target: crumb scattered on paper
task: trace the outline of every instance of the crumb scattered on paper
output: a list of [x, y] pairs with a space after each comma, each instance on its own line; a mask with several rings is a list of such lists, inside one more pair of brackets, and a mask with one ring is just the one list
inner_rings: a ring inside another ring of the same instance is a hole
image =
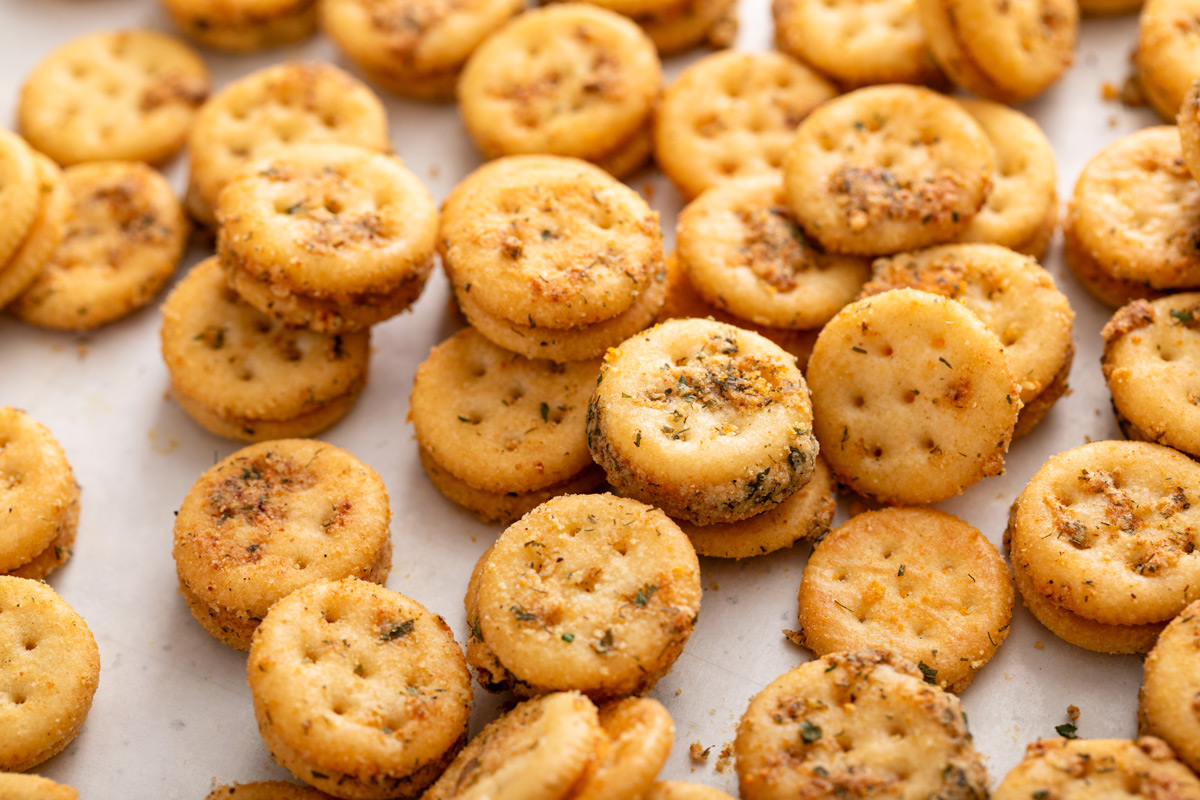
[[804, 645], [803, 639], [801, 631], [784, 629], [782, 632], [785, 638], [794, 645], [803, 647]]
[[707, 761], [711, 750], [711, 746], [706, 748], [699, 742], [693, 742], [690, 746], [689, 750], [690, 756], [693, 761], [702, 763]]
[[1080, 710], [1077, 706], [1073, 705], [1068, 705], [1067, 710], [1067, 714], [1069, 719], [1073, 722], [1078, 721], [1080, 714]]
[[728, 773], [732, 767], [734, 759], [732, 743], [726, 743], [723, 747], [718, 756], [715, 767], [717, 772], [723, 774]]
[[1036, 641], [1035, 641], [1034, 645], [1035, 649], [1042, 650], [1044, 647], [1044, 643], [1040, 640]]

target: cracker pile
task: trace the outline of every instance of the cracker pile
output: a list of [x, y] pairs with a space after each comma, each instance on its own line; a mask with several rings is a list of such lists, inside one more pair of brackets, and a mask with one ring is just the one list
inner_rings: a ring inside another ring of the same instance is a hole
[[[1200, 622], [1200, 446], [1195, 369], [1200, 289], [1200, 90], [1180, 0], [1149, 0], [1141, 19], [1136, 70], [1154, 109], [1179, 125], [1148, 128], [1105, 147], [1079, 176], [1064, 226], [1066, 258], [1084, 289], [1118, 310], [1104, 329], [1103, 371], [1126, 442], [1093, 442], [1051, 457], [1013, 502], [1003, 554], [971, 524], [932, 507], [999, 473], [1016, 437], [1033, 436], [1068, 388], [1076, 314], [1040, 260], [1059, 226], [1055, 155], [1036, 121], [1006, 106], [1044, 93], [1073, 62], [1081, 6], [1070, 0], [774, 0], [777, 52], [708, 54], [664, 88], [662, 57], [703, 43], [727, 47], [738, 26], [733, 0], [599, 0], [526, 10], [513, 0], [162, 0], [175, 26], [207, 48], [251, 52], [325, 33], [369, 81], [408, 99], [457, 102], [465, 133], [488, 162], [462, 178], [441, 207], [392, 149], [387, 110], [369, 85], [329, 63], [279, 63], [240, 77], [212, 96], [205, 61], [180, 40], [144, 30], [93, 34], [54, 50], [28, 77], [17, 112], [19, 135], [0, 131], [0, 305], [27, 324], [70, 331], [97, 329], [152, 303], [175, 275], [194, 222], [213, 252], [180, 278], [161, 305], [160, 347], [176, 403], [211, 434], [249, 444], [200, 475], [176, 512], [173, 554], [182, 601], [212, 638], [247, 653], [247, 679], [259, 733], [274, 760], [308, 786], [277, 782], [218, 785], [208, 798], [509, 798], [513, 800], [729, 800], [711, 787], [657, 780], [676, 736], [669, 708], [647, 695], [674, 666], [700, 624], [701, 556], [743, 560], [810, 541], [792, 640], [816, 656], [769, 683], [749, 701], [733, 742], [740, 796], [752, 800], [801, 797], [988, 798], [990, 780], [958, 697], [1009, 636], [1017, 592], [1035, 619], [1068, 643], [1102, 653], [1147, 653], [1136, 740], [1035, 741], [996, 797], [1200, 796]], [[67, 561], [78, 530], [80, 493], [62, 446], [25, 411], [0, 407], [0, 797], [74, 797], [73, 789], [19, 773], [56, 755], [79, 733], [98, 682], [99, 652], [85, 623], [42, 579]], [[499, 530], [463, 588], [465, 642], [437, 612], [386, 586], [393, 562], [392, 512], [383, 477], [351, 452], [314, 438], [351, 412], [368, 381], [371, 329], [414, 305], [441, 263], [460, 328], [431, 351], [414, 375], [408, 404], [417, 457], [435, 490]], [[654, 159], [686, 201], [668, 254], [660, 214], [624, 180]], [[514, 701], [472, 738], [473, 682]], [[187, 144], [190, 170], [183, 202], [152, 164], [166, 164]], [[835, 527], [839, 491], [851, 496], [855, 515]], [[1116, 14], [1125, 2], [1091, 0], [1083, 11]], [[954, 85], [982, 99], [947, 96]]]

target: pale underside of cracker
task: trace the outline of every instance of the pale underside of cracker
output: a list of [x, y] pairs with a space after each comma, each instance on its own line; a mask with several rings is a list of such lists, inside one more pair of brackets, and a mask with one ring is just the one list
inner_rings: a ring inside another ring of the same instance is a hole
[[8, 800], [79, 800], [78, 792], [73, 788], [36, 775], [4, 772], [0, 774], [0, 795]]
[[961, 692], [1008, 636], [1014, 597], [1012, 581], [1001, 556], [978, 530], [950, 515], [929, 508], [893, 508], [860, 514], [833, 531], [816, 546], [805, 569], [799, 595], [799, 616], [803, 643], [819, 655], [869, 646], [881, 646], [923, 665], [923, 671], [948, 691]]
[[599, 719], [607, 740], [600, 749], [601, 757], [593, 762], [580, 784], [571, 795], [574, 800], [606, 800], [610, 798], [630, 798], [643, 796], [650, 787], [669, 755], [674, 739], [674, 723], [663, 704], [649, 698], [638, 697], [615, 701], [599, 708]]
[[256, 51], [281, 46], [302, 40], [316, 32], [318, 0], [253, 0], [249, 2], [228, 3], [217, 0], [163, 0], [175, 23], [190, 37], [210, 48], [240, 53]]
[[646, 795], [644, 795], [643, 800], [734, 800], [731, 796], [720, 790], [703, 784], [677, 781], [664, 781], [654, 783]]
[[752, 700], [739, 725], [735, 746], [740, 793], [745, 800], [775, 800], [813, 796], [882, 796], [912, 799], [931, 797], [971, 799], [986, 797], [988, 778], [980, 757], [972, 744], [958, 698], [926, 683], [915, 665], [880, 651], [830, 654], [798, 667], [776, 679]]
[[1000, 340], [963, 304], [913, 289], [898, 289], [861, 300], [845, 308], [822, 330], [807, 371], [813, 394], [815, 429], [824, 454], [838, 478], [856, 491], [887, 503], [928, 503], [954, 496], [984, 477], [1000, 473], [1021, 404], [1017, 385]]
[[664, 57], [674, 55], [698, 46], [704, 46], [715, 49], [729, 48], [734, 45], [740, 25], [736, 0], [686, 0], [679, 8], [657, 14], [638, 16], [636, 20], [653, 43], [660, 55]]
[[1200, 49], [1195, 35], [1197, 4], [1192, 0], [1147, 0], [1139, 17], [1137, 45], [1133, 54], [1133, 61], [1139, 85], [1150, 105], [1165, 122], [1174, 122], [1188, 89], [1197, 76], [1195, 65]]
[[54, 162], [39, 153], [35, 155], [41, 184], [41, 194], [37, 214], [20, 246], [6, 263], [0, 262], [0, 310], [26, 290], [37, 277], [66, 235], [66, 228], [71, 207], [71, 197], [62, 180], [62, 173]]

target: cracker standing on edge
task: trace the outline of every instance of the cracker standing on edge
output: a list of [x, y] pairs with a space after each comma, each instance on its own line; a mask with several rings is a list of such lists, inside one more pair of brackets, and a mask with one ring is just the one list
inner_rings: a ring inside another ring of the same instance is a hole
[[383, 584], [391, 568], [390, 510], [386, 488], [376, 472], [343, 449], [308, 438], [257, 443], [235, 452], [202, 475], [185, 496], [175, 520], [173, 553], [181, 590], [192, 613], [212, 636], [234, 648], [248, 650], [252, 635], [273, 604], [291, 592], [315, 582], [352, 576]]
[[471, 632], [467, 659], [476, 669], [479, 683], [489, 689], [510, 688], [521, 696], [567, 689], [581, 691], [598, 700], [646, 692], [672, 668], [690, 635], [700, 608], [700, 567], [688, 538], [660, 511], [633, 500], [606, 495], [558, 496], [538, 507], [505, 531], [481, 559], [465, 600]]
[[[599, 360], [561, 363], [529, 359], [494, 345], [472, 328], [466, 328], [432, 349], [430, 355], [417, 369], [410, 398], [410, 414], [424, 466], [432, 461], [431, 480], [451, 499], [464, 505], [486, 521], [509, 524], [569, 485], [592, 482], [570, 493], [584, 493], [604, 480], [602, 473], [594, 464], [586, 443], [586, 406], [600, 366]], [[457, 491], [445, 490], [458, 483]]]
[[1166, 123], [1174, 122], [1190, 86], [1200, 75], [1200, 45], [1195, 34], [1197, 13], [1200, 13], [1200, 4], [1195, 0], [1146, 0], [1138, 19], [1137, 43], [1132, 59], [1139, 87], [1149, 104]]
[[279, 64], [260, 70], [228, 84], [204, 105], [197, 115], [188, 140], [190, 167], [186, 204], [189, 213], [202, 225], [215, 227], [215, 209], [221, 189], [244, 166], [283, 144], [305, 142], [332, 142], [354, 145], [381, 152], [391, 151], [386, 111], [377, 97], [365, 84], [333, 65], [319, 62]]
[[572, 800], [609, 800], [615, 798], [642, 798], [648, 790], [669, 756], [674, 740], [674, 723], [666, 708], [656, 700], [644, 697], [628, 697], [599, 707], [599, 722], [605, 733], [605, 742], [598, 750], [599, 758], [592, 763], [582, 782], [571, 795]]
[[801, 123], [784, 163], [784, 183], [789, 206], [802, 228], [828, 251], [865, 255], [884, 255], [952, 240], [962, 233], [986, 200], [994, 170], [995, 150], [979, 124], [955, 101], [920, 87], [893, 85], [864, 88], [831, 100], [814, 111]]
[[836, 96], [837, 91], [828, 81], [783, 53], [754, 53], [731, 51], [707, 56], [689, 67], [665, 90], [654, 117], [654, 150], [657, 163], [684, 196], [692, 199], [708, 188], [732, 179], [758, 175], [780, 175], [784, 158], [799, 123], [819, 104]]
[[658, 506], [672, 516], [700, 525], [735, 522], [772, 509], [808, 483], [818, 448], [812, 432], [813, 417], [807, 384], [791, 356], [758, 334], [710, 320], [686, 319], [667, 321], [623, 342], [607, 354], [588, 411], [588, 447], [619, 492]]
[[813, 401], [814, 428], [826, 460], [844, 485], [879, 502], [894, 504], [934, 503], [957, 495], [984, 477], [1001, 473], [1021, 405], [1019, 388], [1001, 341], [964, 304], [914, 289], [897, 289], [848, 304], [821, 332], [807, 370]]
[[[635, 170], [651, 152], [648, 125], [662, 85], [661, 67], [653, 44], [635, 23], [616, 13], [581, 3], [568, 3], [526, 12], [496, 31], [470, 56], [459, 83], [460, 112], [469, 135], [486, 157], [540, 153], [580, 158], [602, 165], [616, 161], [624, 167], [616, 172], [618, 178]], [[644, 151], [642, 159], [619, 158], [622, 150], [634, 147]]]
[[242, 53], [276, 47], [303, 40], [316, 32], [318, 0], [161, 0], [175, 23], [190, 37], [205, 46], [220, 50]]
[[1036, 741], [1028, 745], [1024, 759], [1007, 774], [992, 794], [993, 800], [1027, 800], [1031, 798], [1050, 797], [1062, 800], [1088, 800], [1099, 797], [1115, 800], [1134, 800], [1138, 798], [1170, 798], [1174, 800], [1197, 800], [1200, 796], [1200, 780], [1175, 758], [1171, 750], [1162, 740], [1152, 737], [1142, 737], [1136, 740], [1110, 739], [1057, 739]]
[[99, 679], [100, 657], [94, 638], [83, 619], [51, 587], [39, 581], [0, 575], [0, 729], [6, 734], [0, 738], [0, 771], [25, 772], [62, 751], [78, 734], [90, 710]]
[[752, 699], [740, 722], [734, 744], [740, 796], [746, 800], [793, 800], [798, 797], [873, 796], [913, 800], [935, 797], [945, 800], [976, 800], [987, 795], [988, 777], [980, 755], [973, 746], [959, 699], [929, 683], [913, 663], [876, 649], [830, 654], [791, 670], [773, 681]]
[[34, 152], [39, 177], [40, 197], [37, 214], [20, 246], [6, 263], [0, 261], [0, 310], [26, 290], [38, 276], [65, 237], [72, 201], [60, 169], [48, 156]]
[[7, 265], [26, 239], [37, 216], [41, 199], [40, 171], [35, 153], [20, 136], [0, 128], [0, 214], [6, 223], [0, 227], [0, 265]]
[[418, 796], [443, 771], [465, 742], [472, 700], [469, 674], [461, 652], [446, 622], [411, 599], [369, 582], [351, 579], [307, 585], [276, 603], [255, 633], [246, 669], [259, 729], [273, 757], [296, 776], [335, 797], [362, 800]]
[[1138, 708], [1139, 734], [1159, 736], [1173, 748], [1180, 759], [1196, 772], [1200, 767], [1200, 600], [1188, 605], [1166, 628], [1145, 660]]
[[521, 0], [460, 0], [452, 4], [441, 0], [324, 0], [319, 7], [322, 28], [344, 54], [372, 80], [393, 93], [422, 100], [453, 101], [460, 73], [467, 59], [485, 38], [525, 7]]
[[286, 146], [240, 171], [221, 191], [216, 214], [219, 224], [217, 250], [231, 286], [250, 304], [290, 326], [332, 333], [358, 331], [407, 310], [419, 296], [433, 267], [439, 215], [428, 189], [397, 158], [354, 146], [322, 142]]
[[1194, 457], [1200, 456], [1200, 415], [1196, 404], [1200, 397], [1196, 365], [1200, 358], [1200, 296], [1197, 292], [1170, 295], [1153, 301], [1136, 300], [1118, 310], [1101, 331], [1104, 343], [1101, 365], [1121, 430], [1128, 438], [1170, 446]]
[[64, 166], [93, 161], [142, 161], [157, 165], [170, 160], [182, 149], [198, 108], [205, 102], [211, 89], [211, 78], [201, 57], [179, 40], [147, 29], [90, 34], [70, 41], [43, 58], [23, 85], [17, 111], [19, 129], [31, 145]]
[[434, 785], [423, 795], [422, 800], [565, 800], [585, 773], [605, 739], [596, 708], [588, 698], [576, 692], [557, 692], [523, 702], [491, 722], [467, 744]]
[[799, 617], [804, 645], [819, 655], [870, 646], [881, 647], [918, 662], [923, 673], [947, 691], [962, 692], [1008, 636], [1014, 599], [1013, 581], [999, 552], [979, 531], [956, 517], [928, 507], [882, 509], [860, 514], [832, 531], [815, 546], [805, 568], [799, 594]]
[[12, 574], [24, 578], [42, 579], [70, 557], [78, 525], [80, 491], [63, 449], [48, 429], [21, 410], [10, 407], [0, 407], [0, 510], [5, 510], [0, 537], [0, 574]]
[[120, 319], [151, 303], [173, 275], [186, 247], [190, 226], [176, 195], [163, 175], [142, 163], [113, 161], [79, 164], [64, 170], [64, 182], [73, 204], [65, 236], [33, 283], [7, 309], [25, 323], [56, 330], [77, 331], [93, 329]]

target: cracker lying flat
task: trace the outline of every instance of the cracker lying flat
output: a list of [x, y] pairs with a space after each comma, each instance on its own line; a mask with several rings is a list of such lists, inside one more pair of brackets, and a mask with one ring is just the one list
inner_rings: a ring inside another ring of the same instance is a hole
[[946, 690], [961, 693], [1008, 635], [1014, 596], [1012, 580], [996, 548], [975, 528], [953, 516], [930, 508], [892, 508], [860, 514], [827, 535], [814, 549], [805, 568], [799, 594], [799, 615], [803, 644], [819, 655], [871, 646], [883, 647], [920, 664], [924, 674]]
[[1063, 800], [1084, 800], [1100, 797], [1122, 800], [1137, 798], [1175, 798], [1185, 800], [1200, 798], [1200, 780], [1174, 758], [1171, 748], [1155, 737], [1143, 737], [1135, 741], [1111, 739], [1064, 739], [1035, 741], [1028, 746], [1025, 757], [1003, 780], [992, 795], [995, 800], [1024, 800], [1028, 798], [1051, 797]]
[[784, 800], [798, 797], [871, 796], [918, 800], [931, 797], [967, 800], [986, 796], [988, 778], [980, 756], [973, 746], [959, 699], [926, 682], [915, 665], [880, 651], [865, 651], [831, 654], [786, 672], [753, 698], [739, 725], [735, 745], [740, 793], [745, 800]]
[[931, 503], [954, 496], [982, 478], [1000, 473], [1021, 404], [1019, 389], [1001, 342], [964, 304], [914, 289], [898, 289], [860, 300], [846, 307], [821, 331], [806, 373], [813, 393], [814, 425], [822, 453], [840, 480], [858, 492], [887, 503]]

